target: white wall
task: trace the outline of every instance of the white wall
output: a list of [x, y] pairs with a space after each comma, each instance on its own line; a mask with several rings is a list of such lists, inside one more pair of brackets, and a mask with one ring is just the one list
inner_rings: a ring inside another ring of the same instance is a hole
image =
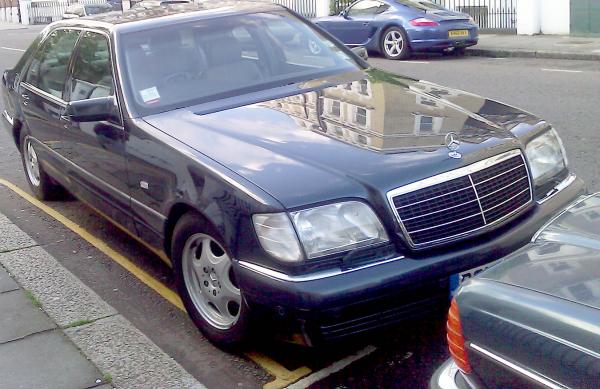
[[542, 5], [540, 11], [541, 32], [544, 34], [570, 34], [570, 0], [541, 0]]
[[522, 35], [545, 34], [570, 34], [570, 0], [518, 0], [517, 7], [517, 33]]

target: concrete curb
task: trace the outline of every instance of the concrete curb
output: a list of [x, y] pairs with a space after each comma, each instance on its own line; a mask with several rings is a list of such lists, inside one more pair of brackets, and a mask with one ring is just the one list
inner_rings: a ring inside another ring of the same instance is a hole
[[497, 58], [530, 58], [553, 59], [579, 60], [588, 61], [600, 61], [600, 54], [571, 53], [551, 51], [542, 51], [511, 49], [490, 49], [472, 48], [466, 50], [466, 55], [473, 56]]
[[110, 375], [113, 386], [118, 388], [207, 389], [181, 366], [93, 291], [59, 263], [56, 259], [1, 213], [0, 214], [0, 263], [12, 276], [21, 287], [28, 290], [41, 305], [42, 309], [54, 320], [65, 334], [85, 356], [89, 360], [102, 371]]

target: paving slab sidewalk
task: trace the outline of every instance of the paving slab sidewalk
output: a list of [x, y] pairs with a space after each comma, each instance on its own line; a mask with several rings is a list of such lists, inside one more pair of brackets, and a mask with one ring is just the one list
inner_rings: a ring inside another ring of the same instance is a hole
[[467, 55], [491, 57], [510, 57], [535, 58], [585, 60], [600, 61], [600, 37], [576, 37], [560, 35], [535, 35], [531, 36], [515, 35], [489, 34], [481, 34], [478, 45], [472, 47], [467, 50]]
[[31, 238], [0, 212], [0, 387], [4, 389], [23, 388], [52, 389], [165, 388], [177, 388], [206, 389], [199, 382], [94, 292], [79, 280]]

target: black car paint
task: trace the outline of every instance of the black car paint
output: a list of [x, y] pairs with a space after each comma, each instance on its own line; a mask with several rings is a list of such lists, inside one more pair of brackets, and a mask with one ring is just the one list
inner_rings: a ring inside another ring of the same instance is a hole
[[[166, 7], [154, 13], [173, 17], [146, 19], [143, 13], [129, 22], [111, 14], [103, 18], [55, 23], [43, 32], [43, 38], [56, 28], [94, 29], [110, 37], [117, 98], [123, 116], [120, 124], [105, 121], [81, 123], [67, 122], [61, 116], [66, 102], [26, 90], [20, 81], [29, 64], [23, 61], [3, 75], [3, 94], [8, 112], [18, 125], [8, 131], [26, 131], [34, 138], [46, 170], [77, 197], [165, 256], [170, 255], [169, 237], [179, 216], [192, 209], [200, 213], [220, 234], [232, 257], [292, 275], [304, 274], [329, 267], [351, 269], [364, 261], [405, 258], [333, 278], [303, 283], [276, 281], [233, 264], [250, 306], [285, 307], [284, 312], [311, 312], [389, 295], [393, 291], [414, 289], [417, 283], [431, 284], [431, 292], [446, 289], [449, 274], [489, 262], [522, 246], [545, 221], [566, 206], [584, 188], [580, 179], [544, 204], [533, 203], [514, 220], [466, 240], [423, 252], [409, 250], [385, 195], [391, 189], [513, 149], [523, 149], [529, 139], [549, 128], [547, 123], [526, 112], [467, 93], [392, 74], [371, 68], [143, 117], [130, 111], [123, 91], [115, 41], [119, 33], [199, 17], [211, 17], [211, 12], [182, 14]], [[294, 265], [280, 263], [262, 250], [252, 227], [252, 214], [288, 211], [353, 198], [371, 205], [386, 228], [392, 243], [374, 256], [352, 263], [340, 255]], [[325, 134], [322, 97], [341, 91], [354, 99], [364, 99], [355, 91], [343, 91], [343, 85], [360, 84], [362, 79], [371, 84], [372, 98], [368, 106], [388, 124], [391, 135], [407, 134], [396, 144], [387, 148], [383, 134], [372, 134], [374, 139], [383, 139], [381, 147], [369, 147]], [[414, 131], [415, 116], [431, 108], [449, 124], [435, 136], [408, 135]], [[462, 159], [450, 159], [443, 138], [450, 131], [460, 134]], [[298, 113], [286, 113], [282, 107], [291, 100], [303, 102]], [[227, 12], [256, 12], [255, 2]], [[540, 199], [547, 191], [537, 187], [534, 198]], [[23, 109], [23, 93], [30, 94], [30, 103]], [[565, 172], [549, 186], [565, 177]]]

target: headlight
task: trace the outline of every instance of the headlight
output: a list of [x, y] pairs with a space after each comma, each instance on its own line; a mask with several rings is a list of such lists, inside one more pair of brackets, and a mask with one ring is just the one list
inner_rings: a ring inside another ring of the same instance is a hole
[[262, 247], [273, 256], [285, 262], [297, 262], [302, 260], [302, 253], [296, 233], [309, 259], [389, 241], [388, 237], [380, 221], [370, 207], [363, 203], [355, 201], [348, 201], [290, 213], [292, 223], [286, 213], [253, 215], [253, 222]]
[[536, 186], [542, 185], [566, 168], [568, 164], [565, 151], [561, 140], [554, 128], [550, 130], [535, 138], [528, 143], [526, 147], [526, 156], [529, 162], [533, 179]]
[[379, 243], [387, 242], [389, 239], [380, 221], [370, 207], [363, 203], [355, 201], [345, 202], [327, 205], [291, 213], [292, 219], [308, 258], [313, 258]]
[[275, 214], [258, 214], [253, 216], [253, 223], [260, 242], [264, 250], [280, 260], [286, 262], [297, 262], [303, 259], [302, 253], [293, 227], [287, 214], [285, 213], [279, 213]]

